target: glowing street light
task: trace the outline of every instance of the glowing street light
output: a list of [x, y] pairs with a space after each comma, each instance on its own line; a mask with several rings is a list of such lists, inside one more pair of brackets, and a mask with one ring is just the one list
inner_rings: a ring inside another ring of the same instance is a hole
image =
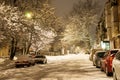
[[26, 12], [25, 15], [28, 19], [31, 19], [32, 17], [32, 13], [30, 12]]

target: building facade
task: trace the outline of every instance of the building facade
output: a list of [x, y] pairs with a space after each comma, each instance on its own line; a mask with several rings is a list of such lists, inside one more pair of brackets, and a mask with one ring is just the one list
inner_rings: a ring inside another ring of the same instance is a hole
[[9, 47], [10, 48], [8, 44], [4, 44], [4, 46], [0, 46], [0, 57], [8, 57], [9, 55], [9, 49], [10, 51]]
[[[120, 48], [120, 0], [108, 0], [105, 5], [104, 8], [104, 10], [101, 17], [97, 27], [97, 42], [99, 45], [100, 43], [102, 48], [102, 45], [101, 42], [106, 41], [110, 42], [109, 43], [109, 49], [113, 49]], [[107, 46], [106, 44], [105, 46]]]

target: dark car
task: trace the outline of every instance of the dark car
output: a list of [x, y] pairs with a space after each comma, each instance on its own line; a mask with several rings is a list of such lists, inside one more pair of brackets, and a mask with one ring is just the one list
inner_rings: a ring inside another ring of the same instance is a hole
[[93, 65], [97, 67], [98, 69], [100, 67], [100, 63], [101, 57], [102, 59], [106, 51], [98, 51], [96, 52], [95, 53], [93, 57]]
[[108, 50], [105, 54], [103, 58], [101, 60], [101, 71], [105, 71], [105, 72], [107, 76], [111, 76], [112, 74], [112, 62], [116, 53], [118, 52], [118, 49], [111, 49], [113, 50]]
[[47, 59], [45, 55], [37, 55], [34, 57], [35, 63], [41, 63], [46, 64], [47, 63]]
[[113, 72], [113, 80], [120, 80], [120, 51], [118, 51], [115, 56], [113, 60], [112, 66]]
[[15, 67], [21, 67], [28, 66], [28, 67], [32, 65], [35, 65], [35, 62], [33, 58], [26, 55], [21, 55], [23, 56], [19, 56], [15, 62]]
[[93, 55], [94, 55], [96, 51], [102, 51], [104, 49], [91, 49], [89, 57], [90, 62], [91, 61], [93, 61]]

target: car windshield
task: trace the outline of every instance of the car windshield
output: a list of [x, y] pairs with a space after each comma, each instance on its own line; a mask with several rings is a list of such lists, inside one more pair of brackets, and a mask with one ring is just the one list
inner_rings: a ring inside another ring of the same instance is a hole
[[119, 51], [117, 50], [113, 50], [112, 49], [111, 54], [115, 54]]
[[105, 53], [106, 52], [100, 52], [96, 55], [99, 57], [103, 57]]

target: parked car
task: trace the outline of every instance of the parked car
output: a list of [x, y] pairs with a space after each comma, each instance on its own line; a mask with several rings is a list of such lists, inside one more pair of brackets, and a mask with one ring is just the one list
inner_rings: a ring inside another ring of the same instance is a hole
[[46, 64], [47, 63], [47, 59], [45, 55], [37, 55], [34, 57], [35, 63], [41, 63]]
[[120, 80], [120, 51], [118, 51], [115, 56], [113, 60], [112, 68], [113, 70], [113, 80]]
[[103, 58], [101, 60], [101, 64], [100, 62], [101, 66], [100, 64], [101, 70], [101, 71], [105, 71], [105, 72], [107, 76], [111, 76], [112, 74], [112, 62], [116, 53], [117, 53], [119, 49], [111, 49], [113, 50], [108, 50], [105, 54]]
[[102, 59], [106, 51], [98, 51], [96, 52], [95, 53], [93, 57], [93, 65], [97, 67], [98, 69], [100, 67], [100, 63], [101, 57]]
[[93, 55], [94, 55], [96, 51], [102, 51], [104, 49], [91, 49], [89, 57], [90, 62], [91, 61], [93, 61]]
[[21, 67], [28, 66], [28, 67], [32, 65], [35, 65], [35, 62], [33, 58], [29, 56], [25, 55], [20, 55], [22, 56], [19, 56], [15, 62], [15, 67]]

